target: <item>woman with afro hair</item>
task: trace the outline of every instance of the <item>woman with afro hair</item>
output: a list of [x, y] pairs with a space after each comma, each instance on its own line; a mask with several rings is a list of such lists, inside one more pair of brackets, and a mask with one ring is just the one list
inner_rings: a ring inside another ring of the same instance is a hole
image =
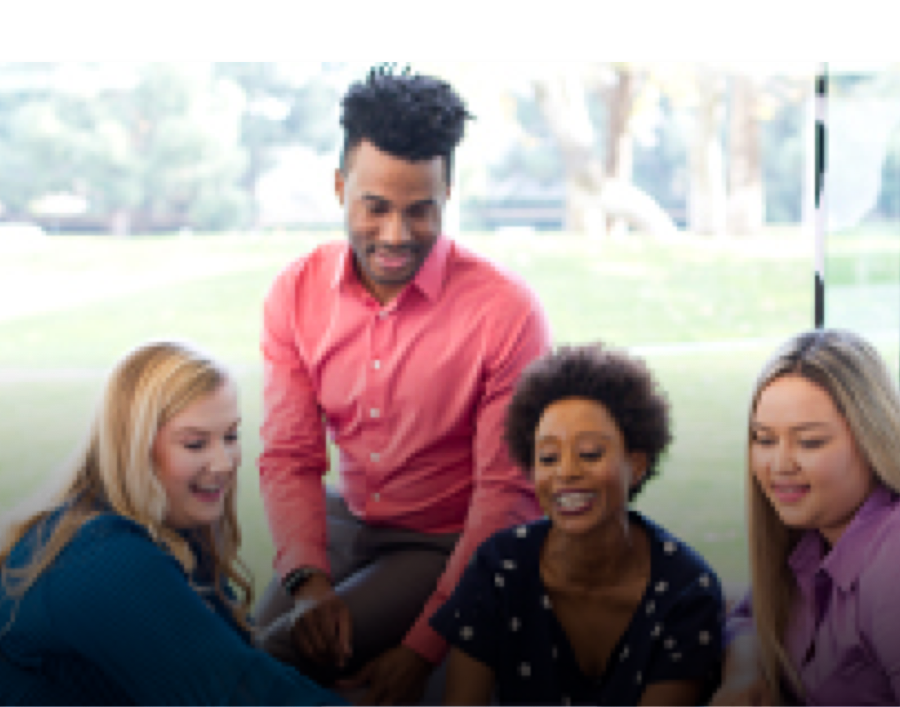
[[668, 403], [644, 363], [623, 352], [597, 345], [560, 348], [533, 363], [522, 376], [506, 416], [506, 440], [513, 458], [531, 474], [545, 518], [497, 533], [480, 547], [452, 597], [433, 618], [432, 625], [452, 646], [445, 699], [450, 704], [571, 704], [699, 704], [709, 696], [719, 680], [723, 599], [718, 579], [703, 559], [677, 538], [628, 506], [646, 482], [657, 474], [660, 459], [671, 439]]

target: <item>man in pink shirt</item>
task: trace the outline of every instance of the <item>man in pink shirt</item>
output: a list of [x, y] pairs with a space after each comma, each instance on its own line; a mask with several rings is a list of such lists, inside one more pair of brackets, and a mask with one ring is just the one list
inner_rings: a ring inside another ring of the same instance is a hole
[[[532, 485], [508, 457], [502, 437], [506, 406], [522, 370], [550, 347], [547, 319], [533, 292], [518, 278], [442, 235], [442, 212], [451, 192], [452, 158], [470, 116], [455, 91], [443, 81], [382, 66], [351, 87], [343, 100], [344, 147], [334, 187], [345, 214], [349, 242], [327, 243], [297, 260], [280, 273], [265, 301], [262, 343], [265, 365], [264, 449], [259, 462], [262, 493], [276, 548], [275, 577], [256, 613], [264, 647], [322, 680], [344, 677], [346, 686], [364, 688], [366, 704], [405, 704], [419, 699], [429, 674], [446, 652], [445, 642], [427, 625], [432, 614], [448, 598], [476, 547], [494, 532], [540, 515]], [[322, 477], [330, 467], [325, 434], [335, 446], [340, 489], [325, 489]]]

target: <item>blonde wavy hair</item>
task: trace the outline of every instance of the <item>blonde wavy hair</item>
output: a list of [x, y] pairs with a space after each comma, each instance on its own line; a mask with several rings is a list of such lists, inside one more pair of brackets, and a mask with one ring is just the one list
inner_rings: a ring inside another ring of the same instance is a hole
[[[74, 460], [69, 479], [53, 504], [11, 527], [0, 549], [0, 575], [9, 595], [21, 597], [50, 566], [82, 526], [100, 513], [114, 512], [143, 526], [157, 544], [172, 554], [189, 576], [199, 562], [186, 539], [166, 523], [167, 497], [154, 469], [151, 450], [158, 431], [171, 419], [195, 401], [210, 394], [231, 379], [224, 367], [203, 353], [183, 343], [164, 341], [145, 344], [126, 355], [111, 373], [83, 449]], [[214, 524], [195, 533], [201, 547], [212, 557], [214, 588], [241, 627], [250, 632], [248, 617], [253, 597], [249, 573], [237, 556], [241, 541], [236, 510], [236, 488], [234, 484], [226, 494], [224, 515]], [[42, 549], [27, 566], [13, 570], [5, 566], [13, 547], [33, 529], [40, 533], [42, 524], [61, 509], [63, 514], [41, 544]], [[230, 600], [221, 589], [224, 581], [235, 591], [236, 599]]]
[[[900, 393], [883, 360], [873, 346], [853, 332], [836, 329], [823, 329], [801, 333], [788, 340], [765, 364], [755, 384], [749, 414], [751, 424], [761, 392], [775, 380], [788, 375], [799, 376], [825, 390], [847, 423], [861, 453], [879, 481], [895, 491], [900, 491]], [[748, 424], [747, 490], [753, 610], [760, 650], [761, 669], [768, 689], [776, 704], [784, 704], [788, 697], [784, 689], [789, 686], [801, 699], [804, 693], [798, 672], [789, 660], [784, 644], [792, 607], [798, 590], [787, 560], [803, 533], [784, 525], [754, 476], [749, 460], [752, 432]]]

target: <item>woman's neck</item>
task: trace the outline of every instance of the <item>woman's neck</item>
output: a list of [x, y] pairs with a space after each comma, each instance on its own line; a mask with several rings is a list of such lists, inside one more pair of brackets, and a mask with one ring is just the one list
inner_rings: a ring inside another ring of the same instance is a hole
[[646, 557], [642, 546], [643, 534], [626, 514], [621, 517], [588, 533], [575, 535], [562, 532], [554, 526], [550, 529], [541, 557], [542, 570], [551, 584], [567, 587], [574, 590], [582, 590], [618, 584], [629, 577]]

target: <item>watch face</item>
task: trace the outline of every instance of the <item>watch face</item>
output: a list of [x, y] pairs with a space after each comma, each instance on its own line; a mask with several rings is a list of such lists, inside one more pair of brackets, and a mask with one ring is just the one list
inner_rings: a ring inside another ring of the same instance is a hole
[[286, 591], [291, 594], [308, 581], [316, 572], [316, 570], [312, 568], [301, 568], [290, 573], [284, 580], [283, 585]]

